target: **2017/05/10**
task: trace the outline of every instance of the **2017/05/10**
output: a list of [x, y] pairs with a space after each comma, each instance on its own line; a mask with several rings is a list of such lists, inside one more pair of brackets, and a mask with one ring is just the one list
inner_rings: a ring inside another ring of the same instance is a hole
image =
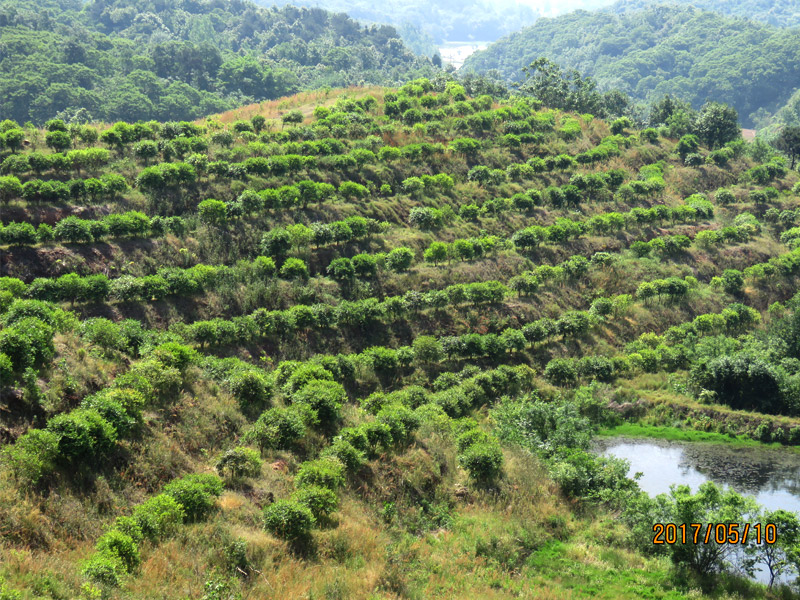
[[679, 543], [707, 544], [711, 543], [724, 544], [747, 544], [748, 540], [758, 543], [775, 544], [777, 540], [777, 528], [775, 524], [769, 523], [763, 525], [759, 523], [754, 524], [746, 523], [742, 525], [738, 523], [710, 523], [706, 524], [698, 523], [683, 524], [665, 523], [656, 523], [653, 527], [654, 536], [653, 543], [673, 545]]

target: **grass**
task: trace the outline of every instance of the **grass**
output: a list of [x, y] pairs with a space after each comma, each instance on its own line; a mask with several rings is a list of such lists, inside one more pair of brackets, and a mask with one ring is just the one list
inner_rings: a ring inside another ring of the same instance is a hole
[[603, 437], [610, 437], [621, 436], [637, 438], [654, 438], [672, 441], [714, 443], [746, 447], [782, 447], [780, 443], [773, 443], [767, 444], [751, 439], [744, 435], [734, 436], [713, 432], [709, 432], [665, 426], [654, 426], [635, 423], [628, 423], [609, 428], [601, 428], [596, 435]]

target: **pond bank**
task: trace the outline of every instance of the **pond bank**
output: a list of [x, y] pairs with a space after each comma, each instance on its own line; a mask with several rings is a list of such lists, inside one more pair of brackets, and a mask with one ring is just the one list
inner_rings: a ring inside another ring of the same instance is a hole
[[799, 453], [800, 449], [796, 447], [784, 446], [778, 443], [766, 443], [755, 440], [743, 434], [736, 436], [728, 434], [665, 426], [644, 425], [637, 423], [627, 423], [609, 428], [601, 428], [596, 435], [603, 438], [612, 437], [620, 437], [643, 439], [657, 439], [680, 442], [698, 442], [757, 448], [782, 448], [791, 452]]

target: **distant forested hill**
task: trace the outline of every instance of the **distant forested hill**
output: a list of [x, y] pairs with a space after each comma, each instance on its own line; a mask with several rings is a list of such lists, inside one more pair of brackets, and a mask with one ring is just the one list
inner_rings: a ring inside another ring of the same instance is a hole
[[434, 71], [430, 61], [416, 57], [403, 45], [395, 28], [384, 26], [364, 27], [343, 14], [333, 14], [317, 8], [264, 8], [239, 0], [178, 0], [167, 2], [140, 0], [94, 0], [84, 5], [74, 0], [13, 0], [0, 3], [0, 113], [19, 122], [30, 120], [41, 123], [64, 110], [86, 109], [92, 118], [106, 120], [191, 119], [253, 101], [276, 98], [301, 89], [356, 84], [392, 84]]
[[759, 110], [773, 112], [787, 101], [800, 81], [800, 36], [795, 29], [780, 29], [740, 18], [725, 16], [685, 6], [656, 6], [643, 10], [618, 14], [604, 11], [592, 13], [580, 11], [552, 19], [540, 19], [535, 25], [503, 38], [485, 50], [469, 57], [463, 69], [480, 73], [495, 69], [508, 80], [517, 81], [524, 77], [521, 69], [542, 55], [566, 67], [575, 68], [597, 79], [601, 89], [619, 88], [638, 101], [650, 101], [669, 93], [690, 101], [696, 108], [708, 100], [724, 101], [736, 107], [746, 125], [752, 121], [749, 116]]
[[[778, 27], [800, 27], [800, 0], [672, 0], [676, 3], [689, 4], [699, 8], [724, 14], [743, 17]], [[661, 0], [621, 0], [609, 8], [616, 12], [639, 10], [659, 3], [663, 4], [672, 3]]]
[[257, 0], [263, 4], [316, 6], [336, 12], [345, 12], [353, 18], [371, 22], [388, 23], [399, 27], [406, 24], [427, 34], [437, 43], [453, 40], [486, 40], [491, 41], [531, 24], [538, 18], [539, 13], [525, 4], [519, 4], [511, 0], [499, 0], [495, 2], [488, 0], [387, 0], [382, 3], [369, 0], [267, 0]]

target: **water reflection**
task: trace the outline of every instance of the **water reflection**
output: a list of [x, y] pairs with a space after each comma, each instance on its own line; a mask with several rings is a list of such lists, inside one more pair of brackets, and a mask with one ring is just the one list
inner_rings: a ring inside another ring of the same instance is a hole
[[599, 453], [627, 459], [630, 463], [630, 475], [640, 472], [639, 486], [652, 496], [662, 493], [668, 493], [671, 484], [687, 484], [695, 492], [700, 484], [709, 480], [742, 493], [754, 496], [759, 503], [772, 510], [781, 509], [800, 512], [800, 454], [786, 449], [739, 447], [716, 444], [680, 442], [615, 437], [596, 440], [596, 449]]
[[[710, 480], [719, 485], [731, 488], [740, 493], [754, 496], [758, 503], [770, 510], [782, 509], [800, 513], [800, 454], [788, 449], [748, 447], [739, 447], [706, 443], [674, 442], [661, 440], [616, 437], [612, 438], [601, 438], [595, 441], [595, 449], [598, 453], [626, 459], [630, 462], [630, 477], [639, 472], [643, 474], [638, 481], [641, 488], [652, 496], [668, 492], [672, 484], [688, 484], [694, 493], [702, 483]], [[770, 581], [766, 572], [760, 568], [755, 571], [755, 579], [763, 583]]]

